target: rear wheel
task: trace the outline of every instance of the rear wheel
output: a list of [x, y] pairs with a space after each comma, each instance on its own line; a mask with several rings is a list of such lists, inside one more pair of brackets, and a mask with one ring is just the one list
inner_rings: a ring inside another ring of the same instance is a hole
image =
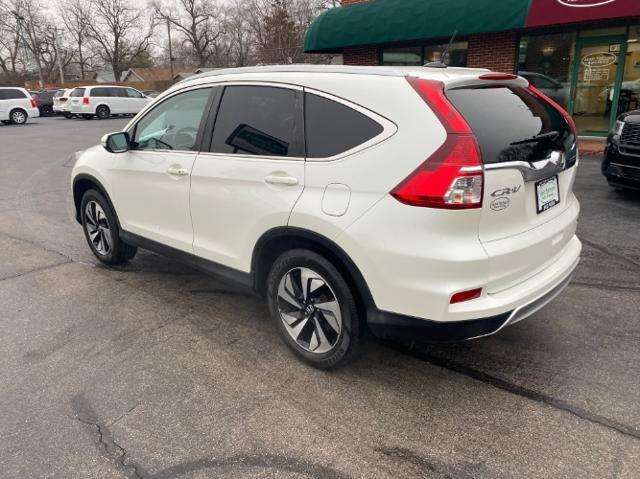
[[28, 118], [27, 113], [23, 110], [19, 109], [15, 109], [11, 111], [10, 115], [10, 119], [12, 123], [17, 125], [21, 125], [26, 123]]
[[41, 115], [44, 116], [49, 116], [53, 114], [53, 109], [51, 106], [47, 105], [46, 105], [42, 107], [41, 111]]
[[71, 119], [73, 116], [72, 114], [68, 113], [64, 113], [64, 117], [67, 119]]
[[116, 265], [124, 263], [133, 258], [137, 252], [137, 248], [120, 241], [118, 225], [115, 214], [102, 194], [95, 190], [88, 190], [82, 197], [80, 213], [86, 240], [92, 252], [101, 262], [111, 265]]
[[99, 119], [103, 120], [104, 119], [108, 119], [110, 116], [110, 109], [105, 105], [101, 105], [97, 107], [96, 111], [96, 115]]
[[358, 346], [360, 337], [360, 323], [355, 299], [353, 293], [342, 275], [331, 262], [314, 252], [302, 249], [285, 252], [274, 263], [269, 274], [267, 288], [270, 313], [283, 340], [296, 355], [313, 366], [322, 369], [331, 369], [346, 364], [353, 356]]

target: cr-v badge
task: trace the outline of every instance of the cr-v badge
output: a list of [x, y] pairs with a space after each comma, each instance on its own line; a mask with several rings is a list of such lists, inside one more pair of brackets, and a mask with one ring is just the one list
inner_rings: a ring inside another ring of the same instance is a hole
[[496, 190], [490, 194], [495, 198], [490, 204], [490, 208], [495, 211], [501, 211], [506, 209], [511, 205], [511, 201], [508, 195], [516, 194], [520, 190], [522, 186], [518, 185], [510, 188], [504, 188]]

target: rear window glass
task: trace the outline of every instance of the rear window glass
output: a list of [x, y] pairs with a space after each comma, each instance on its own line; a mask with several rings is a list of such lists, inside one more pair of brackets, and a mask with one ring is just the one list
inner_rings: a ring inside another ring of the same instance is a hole
[[307, 154], [307, 158], [326, 158], [342, 153], [368, 141], [381, 133], [384, 129], [380, 124], [363, 114], [345, 105], [317, 95], [306, 93], [305, 98], [305, 130]]
[[77, 88], [73, 90], [70, 96], [73, 97], [83, 97], [85, 92], [85, 89], [83, 88]]
[[500, 86], [468, 89], [455, 89], [447, 91], [447, 96], [468, 122], [477, 138], [485, 164], [515, 161], [533, 162], [547, 158], [553, 150], [569, 151], [575, 143], [575, 137], [561, 112], [526, 88]]

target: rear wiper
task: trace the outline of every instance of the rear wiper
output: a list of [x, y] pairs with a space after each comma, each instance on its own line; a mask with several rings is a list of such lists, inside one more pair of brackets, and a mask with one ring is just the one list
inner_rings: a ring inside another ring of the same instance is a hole
[[553, 140], [557, 139], [561, 134], [557, 131], [550, 131], [550, 132], [538, 135], [531, 138], [511, 143], [510, 146], [520, 145], [524, 144], [540, 142], [546, 140]]

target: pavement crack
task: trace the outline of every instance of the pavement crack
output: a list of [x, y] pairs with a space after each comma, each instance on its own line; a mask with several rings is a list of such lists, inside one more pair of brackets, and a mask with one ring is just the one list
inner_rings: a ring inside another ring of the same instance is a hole
[[596, 289], [608, 290], [619, 291], [640, 292], [640, 286], [634, 286], [607, 284], [594, 282], [580, 281], [573, 280], [570, 284], [570, 286], [578, 286]]
[[31, 245], [42, 249], [47, 252], [61, 256], [65, 258], [70, 261], [75, 261], [70, 256], [62, 252], [48, 247], [39, 242], [34, 241], [24, 238], [12, 235], [4, 232], [0, 232], [0, 236], [2, 236], [11, 240]]
[[606, 428], [636, 440], [640, 440], [640, 430], [634, 427], [592, 412], [563, 400], [529, 388], [512, 383], [506, 380], [450, 360], [415, 350], [408, 350], [401, 345], [392, 342], [390, 346], [402, 353], [410, 355], [418, 359], [471, 378], [502, 390], [562, 411], [592, 423]]
[[[143, 479], [147, 474], [136, 464], [127, 460], [127, 452], [125, 448], [116, 442], [111, 431], [106, 424], [103, 424], [98, 421], [95, 413], [85, 397], [81, 394], [72, 397], [72, 404], [75, 414], [72, 418], [83, 424], [91, 427], [96, 432], [96, 445], [104, 457], [112, 461], [115, 466], [126, 474], [130, 479]], [[135, 405], [129, 412], [136, 407]], [[126, 413], [121, 416], [126, 416]]]
[[0, 277], [0, 281], [5, 281], [22, 277], [26, 275], [51, 269], [64, 265], [69, 264], [73, 262], [72, 260], [64, 261], [44, 266], [40, 267], [27, 271], [4, 277]]
[[612, 251], [604, 246], [585, 239], [581, 238], [582, 243], [606, 255], [617, 259], [635, 266], [636, 268], [640, 269], [640, 262], [637, 261], [631, 258], [626, 255]]

